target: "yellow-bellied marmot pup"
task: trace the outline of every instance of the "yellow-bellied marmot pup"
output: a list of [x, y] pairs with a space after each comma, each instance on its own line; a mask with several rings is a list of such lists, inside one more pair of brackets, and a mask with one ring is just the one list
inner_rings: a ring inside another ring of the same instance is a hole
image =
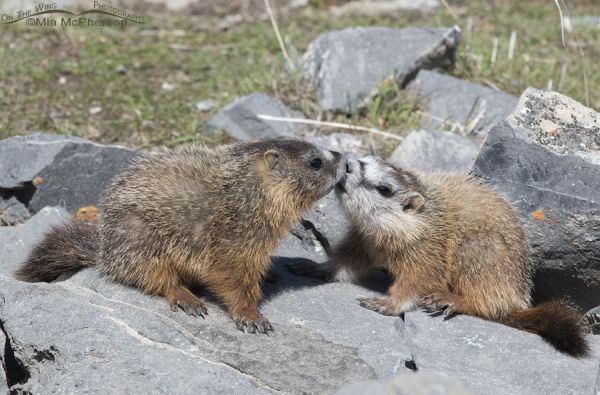
[[222, 301], [241, 331], [265, 333], [272, 329], [269, 321], [260, 315], [258, 307], [261, 297], [261, 285], [271, 263], [270, 256], [289, 229], [313, 203], [330, 192], [345, 173], [345, 162], [339, 153], [323, 150], [309, 143], [292, 140], [271, 140], [210, 148], [194, 145], [171, 149], [155, 149], [141, 155], [112, 185], [101, 203], [99, 224], [72, 222], [52, 230], [33, 251], [24, 265], [17, 273], [17, 277], [26, 281], [53, 281], [59, 274], [86, 266], [95, 266], [116, 281], [137, 287], [149, 294], [164, 295], [173, 310], [181, 308], [188, 314], [203, 316], [207, 311], [202, 301], [188, 289], [195, 284], [203, 284]]
[[336, 249], [329, 266], [298, 265], [291, 271], [301, 274], [332, 275], [338, 280], [355, 281], [378, 265], [386, 269], [395, 278], [385, 298], [358, 299], [362, 306], [385, 315], [397, 315], [420, 307], [430, 310], [443, 310], [445, 314], [463, 313], [502, 323], [520, 329], [539, 334], [559, 350], [574, 356], [585, 356], [588, 348], [576, 315], [557, 303], [547, 303], [531, 308], [532, 268], [527, 256], [528, 252], [524, 231], [514, 211], [499, 195], [473, 178], [465, 175], [428, 174], [396, 168], [378, 158], [367, 157], [357, 161], [348, 161], [348, 174], [335, 191], [345, 209], [351, 224], [351, 230], [343, 242]]

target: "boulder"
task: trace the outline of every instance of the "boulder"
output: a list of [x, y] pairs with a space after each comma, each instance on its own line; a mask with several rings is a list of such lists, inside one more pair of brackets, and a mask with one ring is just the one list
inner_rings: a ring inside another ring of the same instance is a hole
[[465, 172], [469, 170], [478, 153], [479, 148], [479, 144], [471, 140], [459, 135], [445, 131], [425, 130], [418, 130], [410, 133], [398, 146], [389, 158], [389, 162], [399, 167], [406, 168], [414, 168], [429, 171], [452, 171]]
[[[578, 360], [559, 353], [537, 336], [476, 318], [461, 316], [445, 321], [420, 312], [407, 313], [404, 319], [384, 316], [360, 307], [355, 298], [381, 295], [382, 288], [337, 283], [327, 284], [290, 274], [283, 265], [302, 259], [322, 259], [303, 241], [292, 233], [274, 258], [274, 271], [280, 275], [275, 281], [265, 283], [262, 311], [274, 325], [275, 332], [269, 336], [246, 334], [238, 331], [228, 315], [214, 299], [204, 294], [210, 314], [204, 319], [172, 311], [163, 298], [146, 295], [135, 289], [114, 283], [91, 267], [59, 282], [30, 284], [15, 280], [11, 274], [44, 232], [68, 217], [63, 209], [44, 208], [23, 227], [0, 227], [0, 242], [15, 247], [0, 250], [0, 341], [4, 339], [6, 347], [0, 347], [0, 359], [7, 362], [6, 381], [11, 393], [81, 392], [90, 393], [269, 393], [332, 393], [352, 381], [386, 380], [399, 375], [397, 389], [426, 387], [433, 383], [453, 389], [460, 380], [468, 391], [480, 394], [543, 394], [588, 393], [593, 389], [600, 349], [600, 338], [589, 335], [593, 353], [588, 359]], [[439, 372], [435, 377], [431, 375], [405, 376], [416, 370], [420, 372]], [[521, 355], [524, 349], [528, 350], [527, 359]]]
[[423, 103], [423, 111], [427, 114], [424, 118], [423, 127], [430, 128], [443, 128], [449, 130], [456, 129], [475, 137], [483, 139], [490, 126], [506, 118], [516, 107], [519, 98], [495, 90], [477, 83], [467, 81], [450, 76], [427, 70], [422, 70], [407, 88], [416, 93]]
[[[14, 280], [11, 275], [41, 234], [68, 217], [62, 209], [47, 208], [39, 212], [25, 227], [6, 227], [0, 230], [0, 239], [20, 248], [0, 251], [0, 320], [11, 345], [0, 352], [3, 361], [9, 353], [18, 366], [18, 380], [8, 380], [12, 391], [37, 393], [60, 389], [64, 392], [80, 391], [98, 393], [148, 392], [153, 393], [175, 390], [179, 393], [202, 392], [220, 393], [331, 392], [352, 378], [367, 379], [376, 377], [375, 369], [358, 354], [362, 349], [376, 367], [380, 368], [380, 352], [371, 352], [372, 345], [361, 345], [360, 338], [350, 339], [356, 331], [365, 336], [377, 327], [376, 320], [366, 325], [357, 316], [355, 322], [349, 321], [354, 329], [341, 336], [336, 329], [336, 323], [321, 314], [323, 294], [316, 288], [294, 308], [289, 304], [302, 295], [293, 294], [293, 289], [301, 289], [315, 282], [288, 274], [281, 266], [289, 261], [313, 256], [302, 242], [295, 243], [293, 234], [284, 244], [288, 246], [287, 255], [274, 258], [281, 280], [265, 285], [265, 310], [277, 332], [269, 336], [254, 336], [238, 332], [227, 313], [209, 297], [210, 318], [203, 320], [190, 317], [182, 312], [173, 313], [164, 299], [151, 297], [133, 289], [112, 282], [92, 269], [84, 270], [65, 280], [51, 284], [27, 284]], [[362, 310], [354, 301], [353, 293], [361, 290], [356, 287], [335, 290], [354, 310]], [[325, 307], [331, 316], [341, 313], [333, 298]], [[378, 348], [393, 331], [391, 326], [379, 334], [382, 341], [374, 343]], [[277, 299], [286, 292], [291, 299]], [[389, 363], [393, 353], [384, 360]]]
[[301, 129], [303, 125], [299, 123], [295, 123], [260, 119], [257, 115], [265, 115], [290, 118], [305, 118], [302, 114], [290, 110], [282, 103], [262, 93], [255, 92], [249, 95], [242, 97], [225, 107], [214, 115], [208, 122], [208, 127], [214, 129], [219, 129], [224, 131], [237, 140], [246, 141], [260, 139], [282, 137], [291, 137]]
[[394, 78], [402, 88], [415, 76], [420, 69], [428, 69], [440, 67], [447, 67], [453, 64], [460, 34], [458, 28], [414, 28], [394, 29], [379, 27], [356, 27], [337, 31], [333, 31], [322, 34], [310, 44], [304, 56], [304, 71], [307, 77], [314, 84], [321, 109], [351, 113], [376, 92], [379, 84], [386, 78]]
[[515, 111], [509, 118], [491, 129], [472, 168], [474, 174], [483, 178], [514, 205], [526, 229], [534, 261], [538, 267], [535, 285], [535, 299], [539, 301], [547, 299], [561, 298], [566, 295], [571, 303], [583, 312], [597, 305], [600, 295], [600, 200], [600, 114], [561, 94], [530, 89], [524, 92]]
[[64, 207], [71, 212], [82, 206], [97, 205], [103, 192], [110, 184], [114, 177], [122, 171], [132, 160], [137, 155], [136, 151], [122, 147], [96, 144], [76, 137], [36, 134], [32, 135], [15, 137], [0, 141], [0, 197], [8, 198], [14, 196], [25, 205], [31, 212], [35, 213], [47, 205]]
[[31, 215], [27, 208], [13, 196], [6, 200], [0, 199], [0, 226], [14, 225], [22, 223], [26, 221]]
[[40, 241], [45, 232], [55, 226], [65, 222], [69, 218], [69, 214], [61, 207], [47, 207], [41, 210], [22, 226], [12, 226], [0, 227], [0, 243], [3, 247], [0, 253], [0, 274], [7, 276], [11, 276], [18, 268], [33, 245]]
[[73, 143], [71, 144], [85, 143], [86, 141], [77, 137], [40, 134], [33, 134], [33, 135], [13, 137], [0, 141], [0, 186], [3, 190], [23, 187], [27, 183], [31, 182], [44, 168], [51, 164], [54, 159], [60, 152], [66, 144]]

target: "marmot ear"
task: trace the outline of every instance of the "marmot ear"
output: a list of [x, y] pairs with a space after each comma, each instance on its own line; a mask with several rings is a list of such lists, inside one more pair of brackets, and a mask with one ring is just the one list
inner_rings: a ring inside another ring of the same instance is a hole
[[274, 149], [268, 149], [264, 154], [264, 160], [266, 165], [268, 169], [272, 170], [277, 168], [280, 161], [280, 155], [278, 151]]
[[403, 197], [401, 203], [405, 211], [410, 209], [415, 211], [419, 213], [423, 211], [425, 202], [425, 198], [421, 194], [417, 192], [407, 192]]

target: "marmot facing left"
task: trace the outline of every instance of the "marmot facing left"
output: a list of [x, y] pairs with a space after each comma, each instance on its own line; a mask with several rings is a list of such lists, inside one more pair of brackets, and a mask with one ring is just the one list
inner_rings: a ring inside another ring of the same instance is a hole
[[445, 314], [462, 313], [476, 316], [539, 334], [559, 350], [575, 356], [585, 355], [588, 348], [576, 315], [557, 303], [547, 303], [531, 308], [532, 272], [524, 231], [513, 209], [497, 193], [467, 175], [428, 174], [396, 168], [376, 157], [367, 157], [356, 161], [348, 161], [348, 174], [335, 190], [351, 223], [351, 230], [343, 242], [337, 247], [330, 266], [321, 268], [298, 265], [292, 271], [302, 273], [320, 271], [320, 275], [329, 274], [340, 280], [356, 280], [378, 265], [386, 269], [395, 277], [386, 297], [358, 299], [362, 306], [386, 315], [398, 315], [420, 307], [432, 310], [443, 310]]
[[72, 271], [84, 266], [95, 266], [118, 282], [138, 287], [148, 294], [164, 295], [174, 310], [181, 308], [189, 314], [203, 316], [207, 311], [202, 301], [188, 289], [195, 284], [202, 284], [221, 300], [241, 331], [266, 333], [273, 328], [258, 312], [262, 281], [270, 266], [270, 256], [289, 229], [314, 202], [331, 191], [345, 173], [345, 163], [340, 154], [321, 149], [309, 143], [292, 140], [271, 140], [210, 148], [198, 145], [191, 145], [174, 149], [155, 149], [141, 155], [134, 164], [115, 180], [101, 203], [99, 225], [82, 222], [72, 222], [51, 231], [33, 251], [24, 265], [17, 273], [18, 278], [28, 281], [52, 281], [63, 272]]

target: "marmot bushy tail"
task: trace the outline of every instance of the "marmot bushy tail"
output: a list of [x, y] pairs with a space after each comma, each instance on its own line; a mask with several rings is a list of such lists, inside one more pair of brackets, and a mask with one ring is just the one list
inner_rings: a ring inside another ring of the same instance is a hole
[[[379, 265], [395, 278], [385, 298], [364, 298], [359, 300], [362, 306], [385, 315], [397, 315], [419, 308], [435, 311], [442, 311], [447, 315], [462, 313], [501, 323], [538, 334], [559, 350], [577, 357], [586, 355], [588, 348], [576, 315], [555, 302], [531, 307], [533, 268], [528, 256], [528, 249], [524, 230], [514, 210], [499, 194], [468, 175], [441, 173], [427, 173], [397, 168], [377, 157], [368, 157], [348, 162], [348, 173], [335, 190], [351, 223], [351, 229], [343, 242], [336, 247], [330, 265], [329, 278], [354, 281]], [[292, 270], [308, 272], [309, 268], [298, 267]], [[323, 277], [323, 267], [316, 274]]]
[[68, 222], [68, 223], [55, 227], [47, 233], [41, 243], [35, 246], [24, 265], [15, 274], [18, 279], [29, 282], [50, 282], [56, 280], [60, 275], [74, 272], [84, 267], [93, 266], [97, 264], [99, 249], [99, 232], [96, 224], [85, 222]]
[[517, 311], [500, 322], [506, 325], [522, 330], [537, 334], [551, 344], [558, 350], [576, 357], [580, 357], [584, 356], [589, 352], [589, 348], [585, 339], [581, 325], [579, 316], [559, 303], [553, 302], [547, 302], [528, 309]]
[[265, 333], [273, 329], [268, 320], [261, 316], [258, 308], [262, 293], [261, 286], [271, 264], [270, 256], [289, 229], [316, 201], [330, 192], [345, 174], [345, 161], [339, 153], [321, 149], [304, 141], [277, 139], [210, 148], [199, 145], [182, 146], [174, 149], [157, 148], [143, 154], [113, 182], [101, 204], [98, 226], [80, 223], [70, 223], [51, 232], [34, 251], [18, 274], [21, 279], [51, 281], [61, 273], [93, 265], [116, 281], [139, 288], [147, 293], [165, 296], [172, 310], [183, 309], [186, 313], [203, 317], [207, 311], [205, 305], [189, 288], [198, 285], [206, 286], [224, 305], [241, 331]]

